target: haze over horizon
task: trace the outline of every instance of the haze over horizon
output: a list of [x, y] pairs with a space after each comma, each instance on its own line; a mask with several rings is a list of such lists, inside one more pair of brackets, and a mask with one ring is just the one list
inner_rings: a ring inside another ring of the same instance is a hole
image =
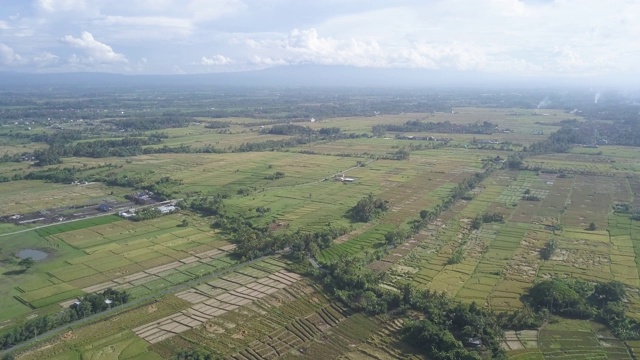
[[590, 0], [473, 0], [431, 1], [403, 0], [392, 2], [355, 0], [347, 2], [332, 0], [304, 3], [292, 0], [188, 0], [133, 0], [125, 2], [111, 2], [104, 0], [0, 0], [0, 71], [33, 73], [102, 72], [136, 75], [141, 74], [189, 74], [237, 72], [289, 66], [310, 65], [312, 70], [324, 66], [370, 69], [421, 69], [454, 76], [481, 74], [499, 77], [538, 78], [611, 84], [620, 81], [631, 83], [640, 72], [635, 65], [640, 57], [640, 2], [621, 0], [602, 2]]

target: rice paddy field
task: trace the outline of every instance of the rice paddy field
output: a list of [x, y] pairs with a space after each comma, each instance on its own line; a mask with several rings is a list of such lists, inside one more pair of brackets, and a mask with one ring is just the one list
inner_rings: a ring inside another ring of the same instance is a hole
[[[3, 280], [0, 289], [0, 333], [31, 317], [57, 312], [82, 295], [110, 288], [125, 289], [136, 299], [151, 300], [92, 324], [74, 327], [22, 352], [19, 359], [164, 359], [175, 355], [177, 349], [205, 347], [229, 359], [420, 359], [398, 336], [403, 320], [355, 313], [327, 295], [319, 285], [295, 272], [296, 267], [283, 257], [274, 256], [243, 264], [233, 253], [234, 245], [210, 226], [212, 219], [183, 210], [157, 219], [135, 222], [109, 216], [31, 230], [1, 223], [0, 251]], [[523, 308], [521, 297], [535, 281], [552, 277], [577, 278], [593, 281], [619, 280], [628, 287], [628, 313], [640, 319], [640, 223], [612, 210], [614, 204], [624, 202], [640, 207], [637, 148], [603, 146], [600, 152], [579, 148], [569, 153], [530, 157], [525, 162], [552, 172], [497, 169], [476, 188], [468, 199], [459, 201], [416, 235], [368, 266], [389, 273], [385, 286], [398, 289], [404, 283], [445, 293], [460, 302], [475, 303], [499, 312]], [[417, 217], [421, 210], [435, 207], [462, 181], [482, 170], [483, 158], [508, 157], [511, 151], [470, 149], [463, 147], [475, 139], [517, 143], [512, 151], [538, 141], [558, 127], [538, 124], [565, 119], [562, 111], [547, 110], [456, 108], [452, 113], [416, 113], [346, 118], [328, 118], [308, 125], [313, 128], [339, 127], [348, 134], [370, 133], [374, 124], [400, 124], [414, 119], [462, 124], [490, 121], [510, 131], [492, 135], [440, 134], [454, 139], [448, 146], [411, 151], [409, 159], [400, 161], [375, 158], [421, 142], [381, 137], [365, 137], [308, 143], [280, 151], [210, 154], [158, 154], [106, 159], [68, 158], [64, 166], [115, 164], [120, 174], [181, 180], [175, 191], [180, 196], [225, 194], [224, 207], [229, 213], [244, 214], [256, 224], [278, 224], [289, 231], [322, 229], [329, 224], [346, 226], [350, 231], [316, 256], [321, 265], [345, 256], [360, 256], [385, 247], [384, 234]], [[583, 321], [561, 320], [531, 331], [506, 333], [503, 346], [513, 359], [632, 359], [632, 351], [640, 351], [640, 343], [618, 341], [599, 324]], [[0, 183], [0, 216], [120, 198], [132, 189], [112, 188], [99, 183], [77, 186], [23, 180]], [[214, 119], [198, 118], [201, 123], [167, 131], [167, 144], [228, 148], [247, 143], [287, 138], [259, 134], [261, 119], [241, 118]], [[389, 210], [371, 223], [353, 223], [345, 213], [370, 192], [389, 202]], [[22, 272], [14, 256], [21, 249], [39, 249], [49, 254], [32, 268]], [[485, 224], [473, 231], [472, 219], [487, 212], [503, 214], [505, 221]], [[230, 121], [228, 133], [204, 128], [207, 121]], [[542, 260], [539, 251], [552, 239], [558, 246], [551, 259]], [[343, 174], [354, 179], [350, 184], [337, 181], [333, 177]], [[455, 252], [463, 255], [457, 263], [449, 261]], [[262, 215], [254, 210], [259, 207], [270, 209]], [[274, 172], [284, 172], [284, 177], [272, 179]], [[19, 163], [18, 171], [33, 171]], [[596, 230], [586, 230], [594, 222]]]

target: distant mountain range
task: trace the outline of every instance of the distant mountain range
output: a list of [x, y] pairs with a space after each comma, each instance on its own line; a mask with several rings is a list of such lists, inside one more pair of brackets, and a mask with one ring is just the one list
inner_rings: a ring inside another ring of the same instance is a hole
[[0, 90], [8, 91], [12, 88], [29, 87], [55, 87], [59, 86], [86, 87], [113, 87], [124, 86], [129, 87], [170, 86], [175, 87], [204, 86], [227, 87], [231, 86], [250, 87], [407, 87], [487, 87], [495, 86], [504, 87], [550, 87], [572, 85], [592, 85], [594, 79], [556, 79], [536, 77], [514, 77], [476, 72], [467, 72], [417, 69], [393, 69], [365, 68], [342, 66], [299, 65], [277, 67], [255, 71], [177, 75], [129, 75], [105, 73], [34, 73], [0, 72]]

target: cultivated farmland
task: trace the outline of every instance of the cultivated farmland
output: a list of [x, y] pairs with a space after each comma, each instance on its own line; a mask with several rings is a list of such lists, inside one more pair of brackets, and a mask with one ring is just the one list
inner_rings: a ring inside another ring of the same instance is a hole
[[[221, 357], [239, 360], [307, 358], [312, 359], [421, 359], [425, 352], [409, 341], [406, 330], [426, 316], [413, 308], [381, 310], [380, 301], [399, 302], [420, 291], [446, 296], [447, 301], [500, 314], [530, 311], [526, 296], [532, 285], [551, 279], [583, 280], [591, 284], [617, 281], [625, 288], [624, 308], [629, 319], [640, 319], [640, 226], [632, 211], [613, 211], [621, 206], [640, 207], [637, 148], [613, 145], [596, 149], [577, 147], [562, 153], [529, 154], [526, 150], [560, 129], [567, 114], [561, 110], [453, 106], [450, 110], [323, 118], [311, 123], [303, 118], [219, 117], [198, 116], [182, 127], [141, 131], [136, 136], [158, 137], [161, 141], [124, 157], [62, 157], [62, 163], [39, 167], [26, 162], [0, 163], [0, 175], [22, 174], [0, 184], [0, 216], [116, 201], [141, 190], [154, 192], [180, 207], [175, 212], [128, 220], [113, 214], [47, 226], [0, 224], [3, 281], [0, 290], [0, 332], [5, 335], [36, 318], [57, 314], [84, 296], [112, 288], [128, 292], [131, 303], [49, 334], [16, 352], [21, 359], [159, 359], [175, 357], [179, 351], [201, 349]], [[633, 359], [639, 341], [622, 339], [603, 323], [548, 315], [538, 326], [514, 329], [506, 325], [499, 345], [511, 359]], [[386, 209], [366, 223], [354, 218], [349, 211], [368, 195], [385, 203]], [[69, 143], [74, 146], [96, 139], [127, 139], [107, 124], [113, 119], [97, 119], [90, 137]], [[435, 123], [458, 130], [451, 132], [393, 131], [410, 121]], [[493, 349], [475, 343], [476, 334], [456, 335], [462, 347], [488, 359]], [[379, 280], [379, 286], [352, 297], [339, 283], [353, 280], [356, 285]], [[19, 263], [18, 252], [35, 249], [47, 255], [30, 266]], [[349, 261], [358, 272], [338, 279], [336, 268]], [[94, 181], [72, 185], [59, 173], [65, 171]], [[484, 122], [491, 123], [488, 133], [466, 132]], [[267, 134], [276, 127], [298, 134]], [[385, 134], [374, 134], [373, 126], [388, 126]], [[519, 165], [513, 166], [513, 155], [523, 156]], [[255, 251], [265, 238], [274, 242]]]

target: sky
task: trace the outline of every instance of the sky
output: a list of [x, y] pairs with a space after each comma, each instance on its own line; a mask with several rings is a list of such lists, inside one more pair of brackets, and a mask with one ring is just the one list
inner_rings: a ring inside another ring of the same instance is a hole
[[402, 68], [497, 74], [509, 76], [539, 76], [571, 78], [640, 76], [640, 0], [290, 0], [0, 0], [0, 71], [45, 72], [108, 72], [128, 74], [184, 74], [243, 71], [290, 65], [338, 65], [368, 68]]

